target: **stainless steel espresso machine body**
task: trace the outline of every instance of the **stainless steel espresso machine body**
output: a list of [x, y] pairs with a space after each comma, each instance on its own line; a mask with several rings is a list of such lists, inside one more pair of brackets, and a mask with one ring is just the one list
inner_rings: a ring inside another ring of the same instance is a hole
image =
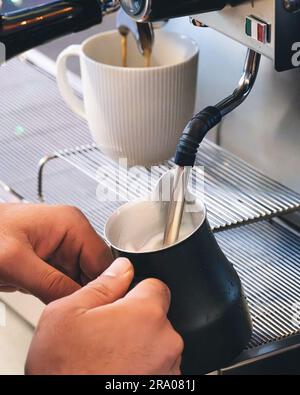
[[300, 2], [296, 0], [256, 0], [252, 1], [234, 0], [229, 1], [219, 0], [163, 0], [85, 0], [51, 0], [41, 4], [21, 2], [19, 7], [16, 2], [15, 8], [7, 10], [4, 6], [0, 16], [0, 40], [6, 47], [7, 59], [22, 52], [68, 33], [80, 31], [97, 24], [101, 23], [104, 16], [119, 9], [120, 5], [129, 16], [139, 22], [149, 22], [163, 20], [176, 17], [195, 14], [192, 18], [194, 24], [200, 26], [209, 26], [240, 42], [246, 46], [274, 60], [275, 67], [279, 72], [300, 66], [300, 28]]
[[212, 1], [178, 1], [142, 0], [138, 1], [125, 0], [121, 1], [126, 12], [134, 18], [140, 21], [152, 21], [202, 12], [190, 18], [196, 26], [208, 26], [232, 38], [250, 48], [274, 60], [275, 68], [279, 71], [287, 70], [299, 66], [300, 16], [300, 2], [296, 0], [277, 0], [231, 1], [216, 0]]
[[215, 13], [196, 16], [192, 18], [193, 23], [197, 25], [207, 25], [252, 49], [273, 60], [276, 71], [282, 71], [294, 68], [299, 67], [300, 63], [300, 12], [300, 1], [296, 7], [295, 1], [273, 0], [257, 0], [255, 1], [248, 1], [236, 7], [227, 7], [220, 11]]
[[[242, 278], [250, 304], [254, 325], [253, 339], [242, 355], [222, 370], [222, 373], [262, 373], [299, 372], [300, 346], [300, 256], [300, 235], [297, 229], [292, 229], [280, 218], [284, 214], [295, 212], [300, 209], [300, 196], [287, 188], [266, 176], [227, 151], [206, 140], [201, 146], [199, 156], [200, 163], [205, 165], [208, 214], [209, 220], [221, 247]], [[30, 65], [13, 60], [3, 68], [4, 84], [8, 88], [6, 97], [0, 95], [0, 103], [10, 103], [9, 115], [3, 116], [1, 131], [4, 135], [4, 141], [10, 141], [14, 155], [11, 159], [7, 148], [0, 153], [0, 177], [9, 187], [5, 186], [6, 191], [13, 191], [15, 198], [37, 201], [35, 169], [37, 159], [40, 159], [38, 179], [38, 199], [51, 203], [65, 203], [77, 205], [84, 211], [98, 231], [103, 234], [103, 221], [116, 209], [115, 205], [95, 199], [98, 166], [107, 165], [107, 160], [94, 144], [89, 144], [89, 135], [83, 122], [74, 119], [61, 103], [53, 80]], [[136, 20], [145, 22], [170, 19], [174, 17], [188, 15], [195, 28], [208, 26], [239, 42], [251, 50], [273, 60], [276, 70], [282, 71], [300, 67], [300, 2], [296, 0], [221, 1], [217, 0], [148, 0], [92, 1], [95, 12], [89, 13], [85, 1], [53, 1], [43, 8], [47, 18], [40, 14], [41, 8], [33, 8], [3, 14], [0, 23], [0, 39], [8, 45], [8, 58], [62, 35], [85, 28], [101, 22], [105, 9], [115, 11], [121, 3], [125, 11]], [[29, 106], [28, 94], [23, 100], [27, 101], [26, 113], [12, 107], [16, 96], [18, 105], [23, 101], [18, 94], [28, 79], [29, 83], [34, 80], [36, 85], [31, 83], [33, 106], [41, 105], [39, 112]], [[7, 166], [18, 157], [22, 159], [21, 169], [31, 170], [33, 174], [23, 175], [17, 165]], [[159, 168], [158, 172], [165, 172], [166, 168], [173, 165], [172, 161]], [[139, 172], [142, 180], [147, 177], [147, 168]], [[16, 81], [11, 89], [7, 84], [12, 76]], [[56, 117], [49, 123], [49, 112], [55, 111]], [[15, 129], [15, 144], [9, 133]], [[114, 169], [111, 163], [110, 179], [114, 177]], [[25, 36], [25, 32], [31, 40], [17, 40]], [[245, 72], [243, 81], [247, 83], [247, 76]], [[133, 191], [129, 197], [137, 198]], [[62, 130], [67, 131], [63, 137]], [[55, 2], [56, 11], [52, 8]]]

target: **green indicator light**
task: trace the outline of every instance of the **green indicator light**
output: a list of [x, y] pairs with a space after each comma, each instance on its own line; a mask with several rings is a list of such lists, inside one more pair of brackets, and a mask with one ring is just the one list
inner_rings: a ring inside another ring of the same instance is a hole
[[17, 125], [15, 131], [16, 135], [20, 136], [24, 134], [25, 132], [24, 126], [23, 128], [21, 125]]
[[246, 17], [245, 31], [248, 36], [252, 37], [252, 23], [251, 19], [247, 18]]

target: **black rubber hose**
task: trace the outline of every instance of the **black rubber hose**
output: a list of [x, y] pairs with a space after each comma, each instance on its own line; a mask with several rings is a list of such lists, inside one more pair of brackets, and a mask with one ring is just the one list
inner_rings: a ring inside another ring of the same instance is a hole
[[215, 126], [221, 122], [222, 116], [220, 112], [217, 107], [210, 106], [206, 108], [192, 118], [187, 125], [185, 129], [177, 147], [175, 158], [175, 163], [179, 166], [183, 167], [187, 166], [192, 167], [195, 165], [196, 157], [199, 147], [201, 143], [209, 131]]

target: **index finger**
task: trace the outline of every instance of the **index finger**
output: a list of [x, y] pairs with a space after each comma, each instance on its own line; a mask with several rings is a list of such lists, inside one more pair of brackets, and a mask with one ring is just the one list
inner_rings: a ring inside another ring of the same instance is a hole
[[145, 300], [151, 300], [155, 304], [163, 309], [164, 313], [167, 315], [170, 307], [171, 299], [171, 293], [169, 289], [166, 284], [165, 284], [159, 280], [155, 279], [147, 279], [140, 283], [126, 295], [124, 299], [134, 299], [142, 301]]
[[112, 264], [113, 260], [112, 254], [110, 249], [103, 239], [96, 232], [87, 218], [82, 212], [74, 207], [57, 207], [57, 213], [61, 210], [61, 218], [63, 219], [61, 225], [64, 229], [62, 240], [56, 250], [56, 260], [57, 266], [62, 267], [67, 274], [73, 277], [72, 273], [78, 274], [78, 265], [82, 273], [81, 278], [83, 285], [96, 278]]

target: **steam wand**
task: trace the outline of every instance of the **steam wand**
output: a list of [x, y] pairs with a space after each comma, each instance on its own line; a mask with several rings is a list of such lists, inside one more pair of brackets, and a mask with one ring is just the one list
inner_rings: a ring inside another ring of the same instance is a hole
[[186, 169], [194, 167], [198, 150], [201, 143], [209, 131], [214, 127], [221, 122], [222, 118], [243, 103], [250, 93], [256, 80], [260, 63], [261, 55], [250, 49], [248, 49], [242, 77], [239, 82], [238, 86], [233, 93], [215, 106], [211, 106], [206, 108], [197, 114], [190, 120], [185, 129], [177, 147], [175, 158], [175, 162], [178, 167], [176, 173], [169, 207], [164, 239], [164, 245], [167, 246], [176, 243], [178, 239], [184, 210], [186, 190], [188, 182], [187, 178], [189, 173]]

